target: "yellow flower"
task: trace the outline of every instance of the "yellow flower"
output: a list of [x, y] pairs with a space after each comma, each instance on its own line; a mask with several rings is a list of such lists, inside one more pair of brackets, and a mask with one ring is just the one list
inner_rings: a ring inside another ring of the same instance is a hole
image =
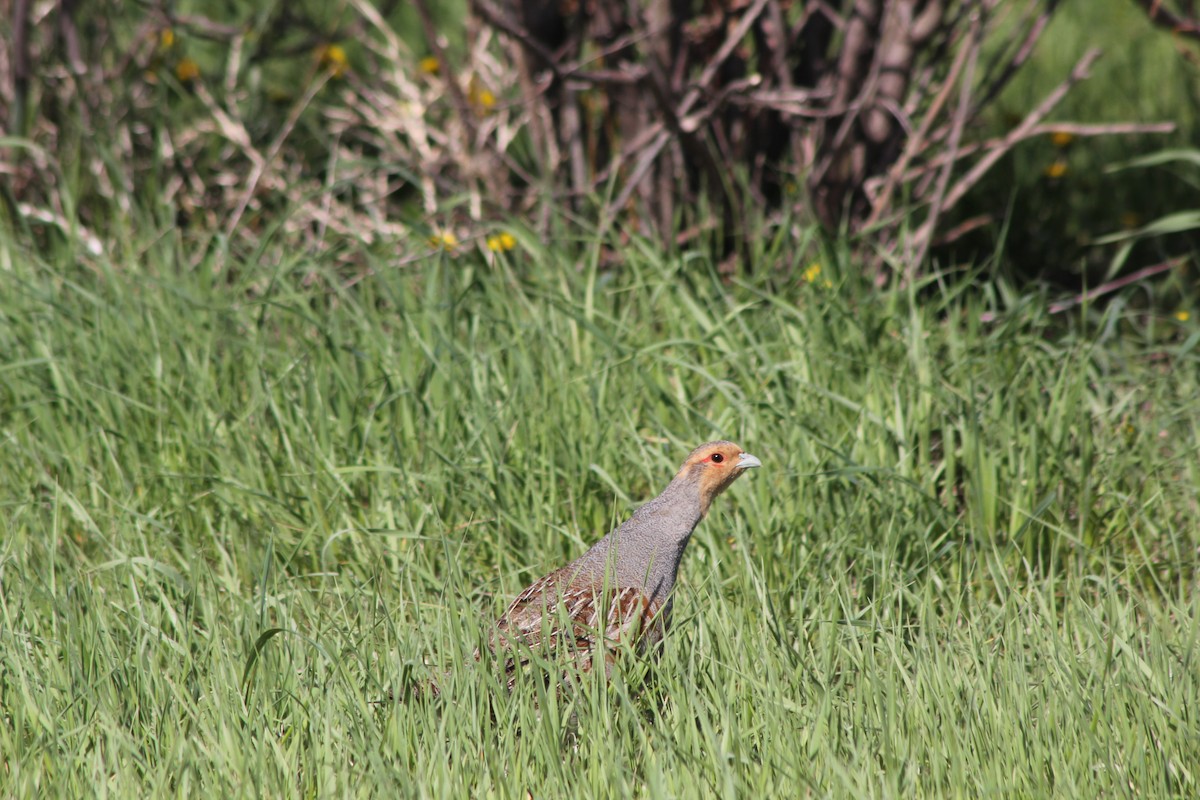
[[427, 75], [434, 76], [438, 75], [440, 70], [440, 63], [436, 57], [432, 56], [428, 56], [421, 59], [418, 63], [419, 71]]
[[197, 81], [200, 77], [200, 71], [197, 63], [193, 60], [189, 58], [182, 58], [176, 65], [175, 70], [175, 74], [178, 80], [182, 83], [188, 84]]
[[468, 87], [468, 100], [476, 109], [479, 113], [487, 113], [496, 105], [496, 98], [492, 91], [478, 84], [473, 76]]
[[505, 252], [513, 249], [517, 243], [515, 239], [509, 232], [503, 232], [487, 237], [486, 244], [488, 249], [494, 252]]
[[1056, 131], [1051, 134], [1052, 145], [1059, 148], [1064, 148], [1068, 146], [1075, 140], [1075, 135], [1065, 131]]
[[1180, 310], [1174, 313], [1175, 319], [1181, 322], [1187, 322], [1190, 318], [1190, 313], [1186, 310]]
[[338, 44], [320, 46], [316, 51], [319, 66], [330, 70], [334, 78], [344, 77], [349, 68], [348, 60], [344, 48]]
[[1138, 430], [1131, 422], [1127, 422], [1120, 428], [1127, 445], [1133, 443], [1137, 436]]
[[802, 274], [805, 281], [809, 283], [815, 282], [820, 275], [822, 270], [820, 263], [813, 263], [805, 269]]
[[458, 245], [458, 240], [455, 234], [450, 231], [442, 231], [437, 233], [429, 238], [429, 244], [432, 248], [444, 250], [448, 252], [453, 252]]
[[169, 28], [165, 28], [159, 32], [159, 45], [161, 50], [168, 50], [174, 45], [176, 38], [173, 29]]
[[1057, 179], [1065, 175], [1068, 169], [1066, 162], [1060, 160], [1056, 160], [1042, 171], [1046, 177], [1053, 179]]

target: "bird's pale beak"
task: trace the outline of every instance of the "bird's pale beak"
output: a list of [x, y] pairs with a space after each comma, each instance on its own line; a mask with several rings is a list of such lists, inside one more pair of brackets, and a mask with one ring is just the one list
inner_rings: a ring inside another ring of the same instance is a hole
[[761, 461], [751, 454], [742, 452], [736, 467], [743, 469], [758, 468], [762, 466]]

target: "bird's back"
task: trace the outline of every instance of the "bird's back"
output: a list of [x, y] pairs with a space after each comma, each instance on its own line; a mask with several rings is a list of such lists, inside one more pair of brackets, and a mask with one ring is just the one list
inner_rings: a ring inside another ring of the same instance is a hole
[[492, 649], [506, 651], [506, 669], [511, 673], [528, 662], [531, 651], [543, 651], [548, 659], [573, 662], [584, 672], [591, 670], [597, 646], [603, 647], [606, 669], [611, 666], [613, 653], [623, 645], [644, 648], [660, 641], [665, 630], [665, 619], [659, 619], [664, 603], [661, 599], [650, 597], [638, 586], [615, 586], [578, 573], [573, 563], [550, 573], [534, 583], [517, 597], [497, 622]]

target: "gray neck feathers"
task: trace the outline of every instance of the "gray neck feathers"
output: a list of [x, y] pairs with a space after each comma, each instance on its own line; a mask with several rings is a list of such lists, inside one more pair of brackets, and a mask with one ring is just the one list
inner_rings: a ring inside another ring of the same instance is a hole
[[604, 537], [571, 565], [577, 574], [599, 580], [607, 579], [610, 585], [641, 588], [651, 600], [665, 601], [673, 587], [684, 550], [693, 531], [703, 517], [699, 484], [695, 476], [677, 476], [660, 495], [639, 508], [631, 517]]

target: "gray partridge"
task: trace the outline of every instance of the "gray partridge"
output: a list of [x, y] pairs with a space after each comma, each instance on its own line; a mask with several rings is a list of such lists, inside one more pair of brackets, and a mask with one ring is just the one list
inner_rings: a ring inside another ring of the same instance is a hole
[[695, 528], [706, 514], [713, 499], [748, 469], [760, 467], [762, 462], [730, 441], [713, 441], [695, 448], [666, 488], [577, 559], [535, 581], [516, 598], [498, 621], [491, 642], [493, 651], [505, 655], [510, 684], [532, 649], [549, 648], [554, 659], [574, 662], [583, 673], [591, 670], [597, 644], [603, 645], [605, 671], [611, 670], [614, 644], [622, 642], [641, 650], [660, 642], [670, 622], [671, 596], [683, 552]]

